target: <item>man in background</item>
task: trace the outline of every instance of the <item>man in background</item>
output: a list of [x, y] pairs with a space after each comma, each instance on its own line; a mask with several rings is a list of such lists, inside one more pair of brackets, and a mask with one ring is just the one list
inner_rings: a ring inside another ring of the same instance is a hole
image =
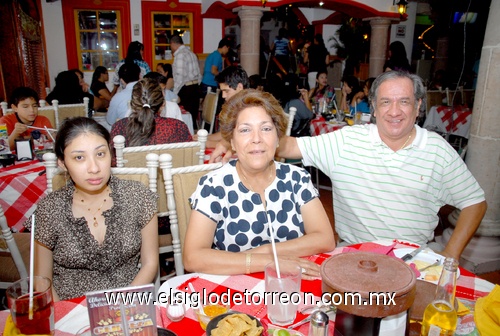
[[170, 42], [174, 57], [173, 66], [174, 91], [179, 97], [184, 108], [192, 115], [194, 128], [197, 128], [197, 122], [199, 111], [199, 81], [201, 76], [199, 66], [198, 59], [196, 55], [184, 45], [182, 38], [176, 35], [171, 38]]
[[113, 124], [118, 120], [124, 118], [128, 115], [129, 105], [131, 98], [133, 88], [139, 79], [141, 73], [141, 69], [137, 64], [130, 62], [126, 62], [122, 65], [121, 65], [118, 71], [119, 80], [123, 90], [119, 92], [112, 97], [106, 116], [106, 120], [109, 126], [108, 130], [110, 130]]
[[218, 43], [218, 48], [207, 57], [205, 61], [203, 76], [201, 84], [201, 91], [202, 97], [206, 97], [208, 87], [210, 87], [212, 92], [215, 92], [217, 89], [217, 83], [215, 77], [222, 71], [223, 67], [223, 58], [228, 52], [231, 46], [231, 41], [225, 38], [224, 38]]

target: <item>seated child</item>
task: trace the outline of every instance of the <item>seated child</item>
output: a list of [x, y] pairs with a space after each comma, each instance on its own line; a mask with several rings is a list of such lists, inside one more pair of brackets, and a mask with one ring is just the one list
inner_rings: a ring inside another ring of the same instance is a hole
[[[48, 118], [43, 116], [38, 116], [38, 94], [33, 89], [26, 87], [18, 87], [13, 92], [11, 96], [10, 103], [14, 113], [8, 114], [0, 118], [0, 124], [6, 124], [9, 137], [9, 145], [11, 150], [15, 150], [15, 139], [20, 138], [30, 137], [34, 131], [38, 131], [39, 133], [48, 136], [47, 132], [43, 130], [37, 130], [37, 128], [53, 128]], [[36, 128], [28, 128], [29, 126], [36, 127]]]

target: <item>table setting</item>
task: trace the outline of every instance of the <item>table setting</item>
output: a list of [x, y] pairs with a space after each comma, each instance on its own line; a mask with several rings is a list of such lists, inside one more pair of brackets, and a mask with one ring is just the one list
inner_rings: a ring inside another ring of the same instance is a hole
[[[268, 330], [286, 330], [291, 335], [307, 335], [312, 323], [305, 321], [318, 306], [324, 311], [328, 311], [330, 305], [321, 304], [321, 297], [325, 291], [325, 282], [320, 278], [313, 280], [301, 280], [300, 285], [300, 294], [308, 293], [309, 302], [301, 302], [297, 305], [293, 323], [298, 325], [289, 330], [287, 325], [275, 325], [270, 321], [266, 305], [257, 299], [266, 291], [266, 273], [260, 272], [240, 275], [216, 275], [192, 273], [171, 278], [160, 287], [158, 297], [162, 302], [156, 302], [156, 326], [169, 330], [174, 335], [205, 335], [197, 313], [196, 299], [205, 296], [214, 302], [215, 297], [222, 299], [226, 298], [228, 302], [221, 312], [233, 314], [246, 314], [255, 319], [263, 326], [262, 335], [271, 335]], [[487, 297], [495, 288], [494, 284], [479, 278], [465, 269], [461, 269], [456, 282], [456, 291], [458, 318], [457, 334], [467, 329], [476, 330], [472, 335], [478, 335], [474, 321], [475, 304], [478, 299]], [[370, 256], [393, 258], [395, 262], [402, 264], [405, 262], [399, 259], [417, 249], [418, 245], [406, 242], [388, 240], [362, 243], [338, 248], [333, 251], [312, 256], [306, 258], [320, 265], [329, 263], [335, 256], [358, 255], [368, 252]], [[77, 331], [89, 324], [86, 298], [78, 298], [54, 303], [55, 335], [75, 335]], [[412, 319], [423, 311], [415, 312], [417, 301], [421, 310], [426, 307], [421, 298], [425, 296], [427, 300], [432, 300], [435, 283], [423, 280], [417, 280], [415, 304], [409, 310]], [[406, 325], [407, 318], [405, 310], [402, 317], [383, 319], [379, 326], [380, 335], [401, 335], [401, 325]], [[337, 309], [333, 313], [329, 311], [328, 335], [345, 335], [341, 324], [348, 323], [349, 314]], [[181, 295], [184, 301], [184, 314], [174, 319], [168, 312], [170, 304], [164, 298]], [[432, 257], [439, 256], [426, 247], [405, 263], [409, 265], [421, 262], [432, 265]], [[4, 328], [10, 312], [0, 311], [0, 331]], [[240, 294], [243, 298], [245, 294], [253, 299], [248, 302], [237, 300]], [[410, 320], [412, 329], [421, 327], [418, 321]], [[213, 328], [209, 321], [205, 323], [205, 328]], [[425, 295], [418, 292], [426, 289]], [[281, 272], [285, 272], [284, 264]]]

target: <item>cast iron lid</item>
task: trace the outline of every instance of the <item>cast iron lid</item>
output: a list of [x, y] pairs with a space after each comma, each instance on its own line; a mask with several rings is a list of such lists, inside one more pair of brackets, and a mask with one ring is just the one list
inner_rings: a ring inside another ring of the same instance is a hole
[[352, 305], [344, 303], [338, 305], [340, 309], [352, 314], [368, 317], [383, 317], [399, 313], [409, 308], [413, 302], [416, 290], [416, 276], [412, 269], [405, 263], [399, 259], [385, 255], [366, 252], [350, 252], [335, 255], [326, 260], [321, 266], [322, 286], [323, 290], [332, 293], [359, 293], [362, 299], [370, 298], [370, 293], [395, 293], [394, 298], [395, 305], [371, 304]]

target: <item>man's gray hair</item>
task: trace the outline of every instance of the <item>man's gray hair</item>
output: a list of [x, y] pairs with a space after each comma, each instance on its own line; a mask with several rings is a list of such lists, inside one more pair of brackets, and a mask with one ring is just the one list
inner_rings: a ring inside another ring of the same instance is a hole
[[411, 80], [414, 88], [415, 108], [418, 104], [419, 100], [422, 100], [422, 106], [426, 106], [426, 90], [423, 83], [422, 79], [417, 75], [413, 74], [403, 71], [389, 71], [381, 74], [375, 79], [370, 89], [369, 96], [370, 107], [373, 112], [375, 110], [377, 98], [378, 90], [381, 84], [387, 80], [395, 79], [400, 78], [407, 78]]
[[171, 37], [170, 43], [173, 43], [182, 45], [184, 44], [182, 38], [179, 36], [177, 35], [175, 35]]

